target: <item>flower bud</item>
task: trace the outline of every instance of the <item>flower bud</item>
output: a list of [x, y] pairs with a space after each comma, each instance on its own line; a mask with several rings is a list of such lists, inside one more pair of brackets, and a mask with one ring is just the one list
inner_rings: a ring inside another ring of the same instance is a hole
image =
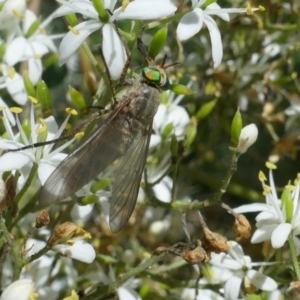
[[193, 264], [198, 264], [204, 262], [206, 262], [210, 260], [210, 256], [205, 250], [202, 246], [200, 240], [197, 240], [197, 243], [195, 248], [193, 249], [188, 249], [181, 254], [182, 258], [186, 260], [188, 263]]
[[48, 87], [44, 81], [43, 80], [39, 80], [37, 84], [36, 90], [37, 92], [37, 97], [42, 106], [42, 110], [45, 117], [47, 117], [51, 115], [52, 113], [52, 98]]
[[23, 80], [26, 91], [29, 96], [34, 97], [36, 96], [36, 93], [35, 88], [31, 81], [29, 77], [28, 71], [24, 71], [23, 74]]
[[298, 281], [293, 281], [295, 282], [291, 282], [289, 287], [286, 292], [286, 293], [291, 300], [300, 300], [300, 282]]
[[218, 234], [211, 231], [206, 227], [207, 228], [203, 228], [204, 236], [204, 237], [203, 241], [205, 250], [211, 252], [220, 253], [222, 252], [227, 253], [229, 248], [226, 238]]
[[53, 232], [48, 241], [49, 246], [53, 247], [55, 245], [59, 243], [65, 243], [69, 242], [71, 243], [70, 239], [78, 237], [87, 238], [91, 238], [90, 234], [75, 224], [70, 222], [65, 222], [56, 227]]
[[48, 225], [50, 221], [50, 219], [48, 211], [49, 210], [43, 209], [39, 214], [36, 219], [36, 223], [35, 227], [38, 229]]
[[288, 185], [283, 191], [281, 197], [283, 209], [285, 210], [286, 220], [287, 222], [291, 222], [293, 218], [294, 207], [294, 203], [291, 194], [290, 188]]
[[239, 137], [240, 137], [243, 124], [242, 123], [242, 119], [240, 111], [240, 109], [238, 108], [232, 121], [231, 128], [231, 146], [235, 148], [236, 147], [237, 147], [239, 141]]
[[80, 109], [85, 109], [86, 107], [86, 103], [84, 98], [80, 92], [73, 88], [74, 87], [69, 86], [69, 94], [72, 102]]
[[249, 238], [251, 234], [251, 226], [247, 219], [244, 215], [240, 214], [238, 214], [235, 219], [235, 221], [233, 227], [233, 231], [234, 231], [236, 236], [236, 240], [239, 241], [243, 238]]
[[256, 139], [257, 141], [258, 131], [257, 127], [255, 124], [251, 124], [246, 126], [241, 130], [241, 132], [239, 138], [238, 146], [237, 147], [237, 151], [242, 154], [243, 153], [245, 153], [250, 146], [255, 143]]

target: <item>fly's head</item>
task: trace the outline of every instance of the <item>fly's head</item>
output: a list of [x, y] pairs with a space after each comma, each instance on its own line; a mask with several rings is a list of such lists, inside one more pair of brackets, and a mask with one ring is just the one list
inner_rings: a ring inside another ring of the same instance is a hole
[[170, 87], [170, 83], [167, 75], [165, 71], [165, 69], [160, 66], [149, 66], [144, 68], [143, 67], [142, 74], [143, 78], [146, 79], [147, 83], [155, 86], [162, 90], [168, 90]]

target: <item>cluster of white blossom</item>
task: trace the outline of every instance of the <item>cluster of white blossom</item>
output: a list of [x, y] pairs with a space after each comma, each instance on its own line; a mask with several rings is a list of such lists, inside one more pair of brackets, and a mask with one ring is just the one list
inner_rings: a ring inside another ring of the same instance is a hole
[[[0, 148], [4, 150], [12, 150], [41, 141], [41, 134], [47, 130], [47, 141], [60, 137], [69, 119], [68, 116], [59, 128], [52, 115], [45, 120], [36, 117], [35, 103], [28, 101], [28, 96], [20, 69], [26, 69], [30, 80], [34, 87], [41, 78], [43, 70], [43, 56], [51, 52], [58, 53], [60, 65], [65, 64], [79, 48], [89, 35], [97, 31], [102, 34], [102, 52], [112, 79], [119, 79], [127, 59], [124, 44], [115, 28], [114, 22], [120, 20], [133, 20], [152, 21], [175, 15], [177, 8], [172, 0], [135, 0], [126, 5], [119, 5], [116, 0], [103, 0], [103, 6], [108, 15], [108, 19], [101, 19], [100, 9], [94, 6], [95, 1], [85, 0], [56, 0], [62, 5], [43, 22], [28, 8], [26, 0], [3, 0], [0, 15], [0, 30], [6, 32], [5, 39], [1, 40], [0, 51], [1, 55], [0, 68], [2, 74], [0, 78], [0, 89], [6, 89], [11, 99], [21, 106], [27, 107], [30, 135], [26, 132], [16, 110], [10, 110], [5, 99], [0, 98], [0, 103], [3, 107], [3, 121], [6, 132], [5, 138], [0, 137]], [[40, 299], [55, 299], [63, 288], [75, 285], [79, 276], [70, 258], [79, 260], [85, 263], [92, 263], [97, 255], [94, 248], [83, 240], [84, 236], [77, 236], [71, 241], [58, 243], [52, 247], [53, 252], [49, 252], [31, 263], [30, 267], [21, 273], [21, 279], [10, 284], [11, 275], [7, 276], [4, 281], [6, 288], [1, 295], [0, 300], [15, 299], [36, 299], [37, 295], [34, 290], [38, 292]], [[228, 22], [230, 13], [252, 13], [256, 8], [241, 8], [223, 9], [215, 2], [207, 5], [205, 0], [192, 0], [192, 9], [183, 16], [177, 27], [177, 37], [179, 41], [187, 40], [199, 32], [205, 24], [208, 29], [212, 45], [212, 58], [215, 69], [221, 64], [223, 54], [221, 35], [216, 22], [211, 16], [215, 15]], [[74, 138], [54, 150], [51, 144], [38, 148], [32, 148], [17, 152], [4, 152], [0, 158], [0, 173], [11, 171], [20, 174], [17, 184], [17, 193], [25, 187], [34, 165], [38, 166], [37, 171], [39, 182], [43, 185], [55, 168], [67, 155], [61, 152], [72, 143]], [[224, 299], [237, 299], [243, 278], [247, 277], [256, 287], [266, 291], [276, 290], [277, 284], [270, 278], [252, 269], [253, 265], [250, 258], [244, 255], [240, 246], [233, 243], [228, 255], [213, 255], [211, 264], [219, 268], [227, 269], [224, 260], [228, 262], [229, 277], [218, 280], [224, 285]], [[271, 182], [272, 195], [267, 196], [269, 203], [261, 209], [269, 212], [269, 216], [274, 221], [271, 225], [263, 216], [258, 221], [258, 229], [252, 238], [255, 243], [271, 238], [274, 248], [282, 247], [290, 232], [297, 233], [297, 221], [287, 220], [280, 209], [274, 187]], [[152, 135], [150, 147], [155, 147], [161, 143], [164, 130], [170, 123], [177, 138], [181, 140], [190, 121], [187, 111], [179, 104], [183, 97], [167, 92], [168, 101], [160, 105], [153, 123], [154, 134]], [[74, 13], [80, 14], [85, 20], [70, 28], [69, 32], [62, 35], [49, 35], [48, 30], [53, 19]], [[166, 177], [154, 187], [154, 193], [167, 202], [171, 201], [171, 191], [173, 183], [171, 177]], [[138, 286], [139, 280], [130, 279], [117, 290], [120, 299], [140, 299], [134, 289]], [[71, 215], [74, 221], [79, 219], [84, 223], [93, 212], [93, 204], [84, 206], [74, 205]], [[29, 239], [26, 244], [27, 258], [42, 250], [48, 244], [35, 239]], [[149, 171], [149, 181], [155, 182], [166, 170], [166, 161], [170, 159], [170, 154], [166, 154], [161, 163], [153, 172]], [[257, 128], [253, 125], [250, 132], [244, 129], [243, 142], [247, 145], [239, 152], [243, 153], [257, 138]], [[108, 283], [114, 280], [114, 271], [111, 267], [108, 277], [101, 274], [99, 265], [99, 274], [95, 274], [94, 281]], [[108, 215], [108, 196], [102, 192], [98, 194], [103, 208], [103, 217]], [[164, 220], [163, 224], [156, 224], [152, 227], [152, 232], [169, 229], [169, 221]], [[66, 277], [54, 279], [49, 287], [47, 277], [55, 278], [62, 268]], [[44, 229], [38, 233], [46, 240], [51, 236], [50, 230]], [[8, 274], [12, 274], [13, 265], [9, 261], [4, 268]], [[53, 268], [55, 252], [63, 255]], [[223, 298], [212, 291], [207, 291], [207, 297]], [[190, 297], [191, 290], [186, 289], [182, 295], [183, 299]], [[27, 220], [21, 220], [24, 224], [33, 222], [33, 216], [26, 216]], [[292, 195], [293, 200], [299, 197], [299, 185]], [[78, 194], [88, 195], [89, 186], [83, 188]], [[58, 51], [53, 39], [62, 38]], [[200, 294], [204, 297], [206, 293], [204, 289]], [[276, 238], [279, 231], [280, 238]]]

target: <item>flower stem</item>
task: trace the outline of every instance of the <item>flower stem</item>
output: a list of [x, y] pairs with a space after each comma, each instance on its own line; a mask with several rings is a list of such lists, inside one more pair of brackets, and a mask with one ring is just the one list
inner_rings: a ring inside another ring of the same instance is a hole
[[0, 228], [9, 246], [11, 256], [13, 257], [13, 276], [12, 281], [19, 279], [20, 275], [21, 272], [24, 264], [23, 265], [22, 251], [20, 251], [20, 247], [14, 242], [12, 237], [7, 228], [4, 220], [1, 215], [0, 220]]
[[300, 270], [295, 249], [295, 246], [292, 234], [290, 234], [288, 239], [290, 251], [294, 267], [294, 268], [297, 278], [298, 282], [300, 279]]
[[146, 270], [150, 267], [159, 262], [165, 255], [166, 257], [167, 252], [163, 252], [158, 255], [153, 255], [149, 260], [133, 269], [130, 270], [121, 276], [118, 277], [115, 281], [108, 285], [103, 286], [103, 284], [98, 284], [100, 285], [93, 287], [96, 289], [91, 293], [83, 297], [82, 300], [91, 300], [106, 296], [111, 294], [128, 279]]

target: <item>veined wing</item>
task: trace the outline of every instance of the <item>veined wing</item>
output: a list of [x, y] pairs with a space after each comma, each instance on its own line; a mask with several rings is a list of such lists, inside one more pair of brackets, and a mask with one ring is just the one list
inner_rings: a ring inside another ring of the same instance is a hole
[[76, 192], [81, 188], [88, 183], [98, 175], [109, 165], [119, 157], [125, 153], [127, 145], [124, 140], [122, 130], [126, 115], [122, 110], [122, 107], [111, 114], [104, 122], [100, 123], [83, 144], [61, 162], [46, 181], [39, 195], [39, 202], [43, 208], [53, 203], [64, 199]]
[[124, 156], [120, 158], [119, 164], [113, 184], [112, 191], [112, 195], [110, 203], [110, 217], [109, 222], [111, 231], [115, 233], [121, 230], [127, 223], [134, 209], [136, 202], [140, 185], [142, 173], [145, 165], [151, 135], [152, 123], [151, 121], [150, 125], [139, 133], [135, 140]]

